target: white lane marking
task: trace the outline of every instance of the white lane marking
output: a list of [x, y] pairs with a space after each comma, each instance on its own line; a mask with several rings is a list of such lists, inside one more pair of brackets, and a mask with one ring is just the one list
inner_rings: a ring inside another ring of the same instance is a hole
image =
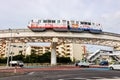
[[63, 79], [57, 79], [60, 80], [65, 80]]
[[36, 72], [31, 72], [27, 75], [32, 75]]

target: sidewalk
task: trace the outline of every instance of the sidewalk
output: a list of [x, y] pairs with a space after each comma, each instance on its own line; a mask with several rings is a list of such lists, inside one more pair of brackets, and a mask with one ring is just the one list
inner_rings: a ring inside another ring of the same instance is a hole
[[0, 66], [0, 69], [11, 69], [15, 67], [10, 67], [4, 66]]

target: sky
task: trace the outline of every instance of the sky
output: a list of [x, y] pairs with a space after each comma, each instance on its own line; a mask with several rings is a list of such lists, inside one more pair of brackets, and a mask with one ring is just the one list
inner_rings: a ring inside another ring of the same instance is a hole
[[120, 29], [119, 31], [120, 25], [120, 0], [0, 0], [0, 30], [12, 28], [10, 29], [26, 29], [29, 21], [33, 19], [63, 19], [72, 20], [89, 21], [99, 23], [102, 25], [103, 31], [109, 32], [116, 33], [120, 34]]

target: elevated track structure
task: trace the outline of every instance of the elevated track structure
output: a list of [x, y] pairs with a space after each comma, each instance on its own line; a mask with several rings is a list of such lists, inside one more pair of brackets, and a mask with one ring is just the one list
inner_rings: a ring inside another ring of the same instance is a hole
[[37, 42], [48, 42], [52, 43], [52, 49], [51, 64], [56, 65], [56, 45], [58, 45], [62, 43], [70, 43], [87, 44], [100, 45], [105, 46], [115, 47], [114, 48], [120, 47], [120, 34], [111, 33], [107, 32], [103, 32], [99, 34], [94, 34], [87, 32], [77, 33], [79, 32], [57, 32], [50, 30], [49, 30], [42, 32], [34, 32], [29, 29], [11, 29], [13, 30], [7, 29], [9, 30], [0, 30], [0, 53], [1, 53], [5, 52], [5, 48], [7, 44], [14, 43], [20, 43]]

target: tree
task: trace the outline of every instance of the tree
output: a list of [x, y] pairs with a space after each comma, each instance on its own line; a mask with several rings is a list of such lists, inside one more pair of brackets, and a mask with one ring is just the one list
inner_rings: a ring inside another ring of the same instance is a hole
[[13, 60], [19, 60], [24, 61], [24, 58], [25, 56], [21, 54], [15, 56], [13, 56]]
[[70, 57], [57, 57], [57, 62], [60, 63], [70, 63], [71, 62]]

